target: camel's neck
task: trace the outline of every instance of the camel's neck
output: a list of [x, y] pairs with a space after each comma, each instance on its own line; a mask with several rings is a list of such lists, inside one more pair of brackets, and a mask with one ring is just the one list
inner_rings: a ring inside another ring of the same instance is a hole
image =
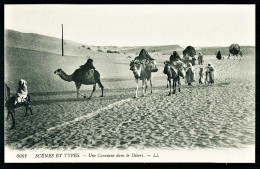
[[136, 66], [136, 71], [135, 69], [134, 74], [141, 78], [141, 79], [144, 78], [149, 78], [151, 75], [151, 70], [147, 68], [147, 65], [143, 65], [141, 64]]
[[148, 69], [148, 65], [143, 65], [141, 64], [137, 66], [137, 70], [138, 72], [142, 72], [146, 71], [147, 72], [152, 71]]
[[58, 75], [62, 78], [60, 79], [62, 79], [66, 81], [71, 82], [72, 80], [72, 75], [67, 75], [64, 71], [60, 71], [62, 72]]

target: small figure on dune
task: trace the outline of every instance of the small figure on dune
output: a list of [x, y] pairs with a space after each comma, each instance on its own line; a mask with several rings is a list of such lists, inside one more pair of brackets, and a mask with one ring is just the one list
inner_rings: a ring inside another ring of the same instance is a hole
[[74, 81], [76, 86], [77, 94], [77, 99], [81, 94], [85, 99], [86, 97], [87, 96], [80, 93], [79, 94], [79, 90], [82, 84], [87, 85], [93, 85], [93, 89], [91, 95], [90, 94], [89, 99], [91, 98], [96, 89], [96, 83], [98, 83], [98, 84], [101, 89], [101, 97], [103, 97], [103, 90], [104, 88], [102, 84], [101, 85], [100, 75], [98, 71], [96, 71], [94, 66], [93, 65], [93, 61], [92, 59], [88, 59], [86, 63], [84, 65], [80, 66], [80, 68], [75, 70], [73, 74], [69, 75], [67, 75], [62, 69], [58, 69], [53, 73], [56, 74], [62, 79], [69, 82]]
[[206, 68], [206, 78], [205, 83], [212, 84], [210, 85], [214, 84], [214, 72], [215, 70], [213, 66], [209, 63], [207, 67]]
[[199, 52], [198, 60], [198, 64], [201, 65], [203, 65], [204, 59], [203, 61], [203, 56], [201, 52]]
[[195, 81], [195, 76], [193, 67], [191, 63], [188, 63], [187, 67], [186, 68], [186, 83], [187, 81], [188, 85], [192, 85], [190, 84]]
[[222, 59], [221, 53], [222, 52], [218, 51], [216, 57], [219, 61], [220, 60]]
[[137, 98], [138, 86], [138, 81], [139, 79], [142, 80], [143, 97], [145, 95], [147, 88], [147, 81], [150, 81], [151, 91], [152, 94], [152, 85], [151, 76], [151, 72], [157, 72], [158, 70], [156, 66], [156, 63], [154, 59], [150, 57], [150, 56], [146, 50], [144, 49], [142, 49], [138, 57], [137, 57], [132, 61], [130, 63], [130, 70], [133, 71], [134, 76], [136, 81], [135, 95], [134, 98]]
[[23, 79], [21, 79], [18, 84], [17, 94], [16, 92], [15, 96], [15, 100], [14, 105], [17, 105], [19, 103], [24, 102], [27, 97], [28, 93], [27, 86], [27, 82]]

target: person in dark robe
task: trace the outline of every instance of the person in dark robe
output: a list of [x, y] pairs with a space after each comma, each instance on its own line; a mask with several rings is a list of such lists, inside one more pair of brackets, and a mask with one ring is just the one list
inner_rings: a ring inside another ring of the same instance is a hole
[[179, 75], [183, 78], [184, 78], [185, 73], [184, 69], [184, 65], [186, 65], [182, 62], [180, 57], [176, 51], [174, 51], [172, 55], [171, 55], [169, 59], [171, 64], [175, 65], [177, 66]]
[[134, 61], [138, 61], [143, 62], [143, 61], [147, 63], [147, 61], [152, 64], [152, 68], [151, 72], [156, 72], [158, 71], [157, 64], [155, 60], [156, 59], [153, 59], [145, 49], [142, 49], [139, 54], [139, 56], [137, 56], [134, 60]]
[[148, 54], [148, 52], [144, 49], [142, 49], [139, 54], [139, 56], [138, 56], [133, 60], [137, 60], [141, 61], [145, 59], [149, 61], [155, 60]]
[[216, 57], [219, 61], [220, 60], [222, 59], [221, 52], [219, 50]]
[[214, 74], [215, 70], [213, 66], [211, 66], [213, 65], [209, 63], [207, 67], [206, 68], [206, 78], [209, 83], [212, 84], [214, 83]]
[[172, 55], [170, 57], [170, 62], [177, 61], [177, 59], [180, 60], [181, 59], [179, 55], [175, 50]]
[[86, 72], [91, 69], [95, 69], [95, 67], [93, 65], [93, 59], [88, 59], [86, 63], [85, 64], [81, 66], [81, 70], [85, 72]]
[[198, 60], [198, 64], [201, 65], [203, 65], [203, 56], [201, 52], [199, 52]]

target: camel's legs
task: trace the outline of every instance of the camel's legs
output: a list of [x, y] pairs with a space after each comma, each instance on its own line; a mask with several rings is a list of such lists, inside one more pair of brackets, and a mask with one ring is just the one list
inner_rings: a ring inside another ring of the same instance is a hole
[[28, 107], [29, 111], [30, 109], [31, 115], [33, 115], [32, 110], [29, 104]]
[[10, 119], [9, 118], [10, 111], [8, 109], [6, 120]]
[[150, 78], [150, 80], [151, 92], [152, 94], [152, 82]]
[[148, 88], [147, 81], [149, 80], [145, 79], [145, 94]]
[[94, 83], [92, 92], [88, 99], [90, 99], [95, 91], [96, 89], [96, 83], [95, 85]]
[[146, 94], [146, 92], [148, 87], [147, 82], [149, 80], [145, 79], [144, 80], [144, 90]]
[[169, 97], [171, 94], [171, 90], [172, 88], [171, 83], [171, 79], [170, 78], [168, 79], [169, 83], [170, 91], [168, 95]]
[[176, 92], [176, 79], [173, 79], [173, 94], [177, 93]]
[[98, 85], [100, 86], [102, 92], [101, 97], [103, 97], [103, 93], [104, 87], [101, 83], [102, 82], [98, 81]]
[[14, 129], [15, 127], [15, 121], [14, 114], [14, 110], [10, 110], [9, 109], [8, 114], [10, 113], [12, 118], [12, 125], [11, 129]]
[[143, 79], [142, 82], [142, 92], [144, 97], [145, 95], [145, 86], [146, 88], [145, 84], [145, 80], [147, 79]]
[[28, 104], [26, 104], [26, 108], [25, 115], [23, 116], [27, 116], [28, 108]]
[[179, 75], [177, 81], [178, 79], [178, 87], [180, 93], [181, 89], [181, 87], [180, 89], [181, 85], [180, 78]]
[[32, 110], [29, 103], [27, 103], [26, 106], [26, 111], [25, 116], [27, 116], [27, 113], [29, 109], [31, 113], [31, 115], [33, 115]]
[[135, 94], [134, 98], [138, 98], [137, 94], [138, 90], [138, 78], [135, 79], [136, 83]]
[[81, 88], [81, 83], [75, 83], [77, 92], [77, 100], [79, 96], [80, 95], [82, 95], [83, 97], [85, 96], [79, 93], [80, 86]]

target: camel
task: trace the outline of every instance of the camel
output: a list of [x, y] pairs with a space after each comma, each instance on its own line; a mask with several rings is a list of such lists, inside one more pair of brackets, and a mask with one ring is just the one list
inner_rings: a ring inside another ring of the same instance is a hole
[[75, 83], [76, 88], [77, 92], [77, 100], [79, 97], [79, 95], [83, 96], [85, 99], [86, 97], [87, 96], [80, 93], [79, 94], [79, 90], [82, 84], [87, 85], [93, 85], [93, 89], [91, 94], [88, 99], [90, 99], [95, 91], [96, 89], [96, 84], [97, 82], [100, 87], [102, 92], [101, 97], [103, 97], [103, 90], [104, 88], [102, 84], [101, 83], [100, 79], [100, 75], [98, 71], [92, 69], [87, 71], [86, 73], [82, 72], [82, 70], [80, 69], [76, 69], [73, 74], [69, 75], [67, 75], [62, 69], [58, 69], [53, 73], [57, 75], [62, 79], [69, 82], [74, 81]]
[[11, 93], [10, 94], [10, 89], [5, 83], [5, 106], [8, 112], [7, 117], [8, 120], [10, 114], [12, 118], [12, 124], [11, 129], [14, 129], [15, 127], [15, 120], [14, 116], [15, 112], [15, 109], [19, 107], [24, 107], [26, 108], [26, 112], [24, 116], [27, 116], [27, 113], [29, 109], [31, 113], [31, 115], [33, 115], [32, 110], [30, 106], [30, 97], [28, 94], [27, 97], [24, 102], [19, 103], [15, 105], [14, 103], [16, 98], [16, 96], [14, 95], [10, 97]]
[[[180, 75], [179, 75], [177, 67], [176, 67], [172, 65], [171, 65], [169, 61], [164, 62], [165, 65], [164, 70], [167, 75], [167, 79], [169, 83], [170, 91], [168, 95], [169, 96], [176, 93], [176, 89], [177, 83], [178, 81], [178, 86], [179, 92], [181, 91], [180, 86], [181, 86], [180, 81]], [[173, 87], [173, 92], [171, 92], [171, 91]], [[172, 81], [172, 85], [171, 87], [171, 83]]]
[[239, 55], [241, 60], [243, 55], [243, 54], [242, 50], [238, 44], [232, 44], [231, 46], [230, 44], [229, 51], [228, 59], [231, 57], [229, 56], [233, 56], [234, 58], [235, 61], [235, 57], [236, 55], [237, 59]]
[[151, 76], [152, 68], [153, 64], [152, 61], [148, 61], [142, 60], [144, 61], [135, 60], [130, 62], [130, 70], [132, 70], [135, 78], [136, 84], [135, 93], [134, 98], [138, 98], [137, 91], [138, 93], [138, 81], [139, 79], [142, 80], [142, 88], [143, 96], [145, 96], [146, 91], [148, 87], [147, 86], [147, 81], [150, 81], [151, 92], [152, 94], [152, 85]]

